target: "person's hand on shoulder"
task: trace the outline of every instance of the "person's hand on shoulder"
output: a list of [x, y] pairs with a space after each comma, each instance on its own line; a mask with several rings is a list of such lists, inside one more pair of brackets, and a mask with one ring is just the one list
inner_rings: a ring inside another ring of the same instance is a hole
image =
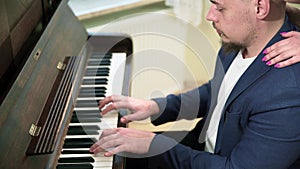
[[262, 61], [265, 61], [267, 65], [271, 66], [275, 66], [277, 68], [281, 68], [300, 62], [300, 32], [292, 31], [290, 32], [284, 32], [280, 34], [287, 39], [282, 40], [276, 43], [268, 48], [264, 51], [265, 56]]

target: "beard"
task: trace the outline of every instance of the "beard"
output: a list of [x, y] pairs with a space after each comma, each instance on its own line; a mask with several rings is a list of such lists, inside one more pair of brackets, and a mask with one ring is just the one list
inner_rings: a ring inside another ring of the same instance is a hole
[[227, 54], [233, 52], [237, 52], [241, 50], [246, 48], [246, 45], [242, 44], [235, 43], [229, 42], [223, 42], [222, 40], [221, 44], [222, 42], [222, 47], [225, 53]]

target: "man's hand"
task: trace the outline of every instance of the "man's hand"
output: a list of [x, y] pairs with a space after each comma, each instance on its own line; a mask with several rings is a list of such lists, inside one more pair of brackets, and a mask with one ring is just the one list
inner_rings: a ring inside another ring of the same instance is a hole
[[99, 108], [101, 112], [102, 116], [109, 112], [113, 110], [121, 109], [122, 108], [129, 109], [132, 113], [127, 115], [121, 118], [121, 122], [123, 123], [127, 123], [132, 121], [143, 120], [159, 112], [159, 110], [158, 106], [154, 101], [150, 100], [145, 100], [137, 99], [130, 97], [114, 95], [107, 97], [102, 100], [99, 101]]
[[149, 150], [150, 145], [155, 135], [156, 134], [146, 131], [144, 131], [127, 128], [116, 128], [114, 129], [110, 129], [104, 130], [98, 142], [97, 142], [93, 145], [90, 148], [90, 152], [91, 152], [95, 154], [105, 151], [104, 156], [108, 157], [121, 152], [126, 152], [138, 154], [144, 154], [148, 152]]

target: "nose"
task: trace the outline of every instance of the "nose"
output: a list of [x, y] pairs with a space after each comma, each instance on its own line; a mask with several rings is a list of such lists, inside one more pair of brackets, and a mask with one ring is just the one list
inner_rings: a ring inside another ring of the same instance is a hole
[[209, 10], [206, 16], [206, 20], [214, 22], [217, 22], [218, 21], [217, 18], [215, 10], [213, 6], [214, 5], [211, 5]]

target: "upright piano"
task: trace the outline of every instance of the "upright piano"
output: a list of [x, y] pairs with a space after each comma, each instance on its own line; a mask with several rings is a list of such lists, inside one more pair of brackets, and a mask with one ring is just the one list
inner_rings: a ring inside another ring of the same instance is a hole
[[[120, 112], [113, 112], [102, 118], [98, 109], [98, 101], [107, 95], [116, 94], [128, 95], [132, 52], [133, 47], [131, 37], [121, 33], [98, 33], [90, 36], [74, 15], [68, 5], [67, 0], [57, 1], [46, 0], [34, 1], [27, 1], [31, 6], [23, 16], [37, 13], [41, 16], [35, 22], [34, 17], [21, 24], [26, 25], [34, 23], [36, 29], [26, 30], [19, 30], [20, 35], [25, 31], [35, 34], [35, 30], [42, 30], [33, 43], [27, 41], [31, 36], [25, 37], [22, 45], [27, 47], [25, 51], [21, 46], [17, 53], [29, 54], [17, 72], [12, 74], [5, 72], [1, 74], [1, 81], [5, 81], [3, 77], [8, 75], [15, 76], [14, 80], [1, 89], [0, 126], [0, 169], [39, 169], [48, 168], [71, 169], [75, 168], [82, 169], [92, 168], [107, 169], [120, 169], [125, 167], [125, 159], [120, 154], [110, 158], [104, 157], [101, 153], [97, 155], [89, 154], [88, 148], [97, 140], [103, 129], [121, 126], [118, 122]], [[12, 0], [1, 0], [1, 13], [4, 6], [8, 7], [13, 5]], [[38, 24], [38, 20], [42, 20], [42, 28]], [[8, 61], [2, 55], [1, 62]], [[51, 13], [50, 17], [45, 17], [45, 13]], [[0, 50], [4, 49], [5, 45], [0, 45]], [[37, 10], [37, 7], [42, 7], [42, 11]], [[45, 5], [52, 8], [44, 9]]]

